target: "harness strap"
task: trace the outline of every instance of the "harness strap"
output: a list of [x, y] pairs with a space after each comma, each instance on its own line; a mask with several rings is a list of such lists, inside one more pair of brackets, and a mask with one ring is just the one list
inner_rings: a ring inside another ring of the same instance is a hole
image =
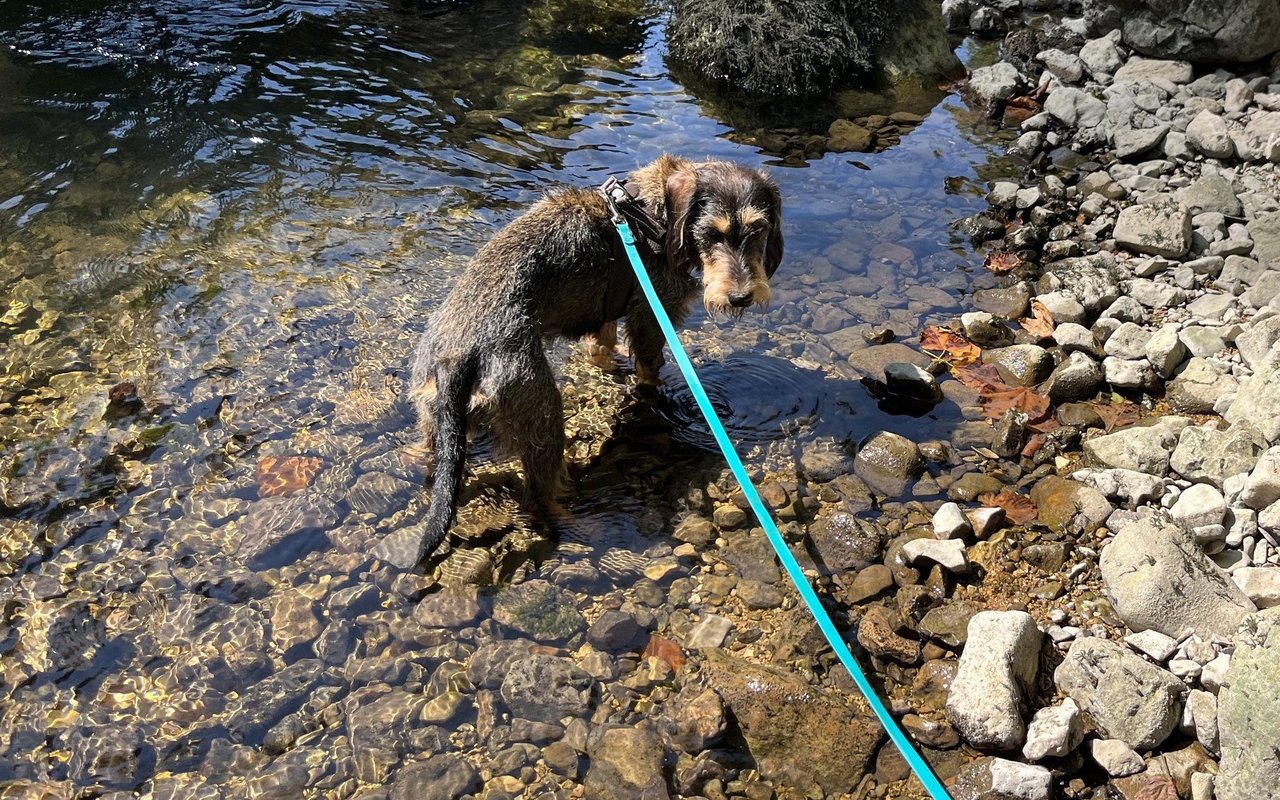
[[806, 578], [761, 499], [701, 383], [635, 248], [635, 238], [624, 214], [607, 193], [613, 212], [613, 221], [637, 279], [645, 295], [695, 399], [728, 464], [776, 554], [839, 660], [848, 671], [890, 738], [933, 800], [950, 800], [949, 794], [880, 699]]

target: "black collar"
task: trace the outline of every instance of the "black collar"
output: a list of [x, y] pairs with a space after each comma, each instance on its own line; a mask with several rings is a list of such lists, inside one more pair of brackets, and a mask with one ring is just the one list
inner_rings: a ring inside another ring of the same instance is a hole
[[662, 222], [655, 218], [646, 207], [645, 203], [623, 182], [611, 176], [600, 186], [600, 191], [623, 216], [632, 228], [637, 238], [643, 240], [654, 255], [660, 255], [664, 252], [666, 229]]

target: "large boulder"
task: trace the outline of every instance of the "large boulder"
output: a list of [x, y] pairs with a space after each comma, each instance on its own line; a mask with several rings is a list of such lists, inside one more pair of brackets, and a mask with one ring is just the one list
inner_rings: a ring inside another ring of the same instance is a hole
[[1273, 348], [1269, 356], [1256, 367], [1253, 375], [1241, 382], [1236, 398], [1225, 414], [1225, 418], [1232, 423], [1250, 422], [1270, 444], [1280, 444], [1280, 348]]
[[1031, 616], [1021, 611], [985, 611], [974, 615], [969, 622], [967, 640], [982, 645], [966, 647], [962, 653], [946, 706], [948, 718], [965, 739], [976, 747], [1009, 750], [1020, 748], [1024, 743], [1026, 732], [1021, 710], [1026, 693], [1034, 687], [1042, 635]]
[[1104, 585], [1121, 619], [1134, 631], [1155, 630], [1176, 638], [1189, 631], [1207, 639], [1213, 636], [1228, 637], [1255, 607], [1239, 588], [1197, 545], [1188, 531], [1165, 517], [1157, 515], [1130, 523], [1103, 549], [1099, 564]]
[[1272, 0], [1223, 0], [1219, 2], [1202, 2], [1198, 0], [1085, 0], [1085, 16], [1093, 31], [1099, 34], [1116, 27], [1122, 28], [1124, 42], [1146, 56], [1165, 59], [1177, 58], [1200, 62], [1251, 62], [1280, 49], [1280, 4]]
[[882, 732], [864, 699], [814, 688], [798, 675], [773, 667], [754, 664], [717, 649], [706, 650], [707, 661], [703, 670], [708, 687], [715, 690], [740, 729], [747, 748], [765, 779], [798, 789], [801, 794], [816, 786], [828, 794], [844, 791], [860, 783], [881, 740]]
[[1251, 615], [1240, 628], [1237, 645], [1218, 698], [1218, 718], [1222, 770], [1215, 788], [1217, 800], [1248, 800], [1275, 796], [1276, 777], [1280, 770], [1280, 751], [1275, 746], [1280, 740], [1280, 695], [1275, 691], [1280, 682], [1280, 607]]
[[1146, 750], [1156, 747], [1170, 735], [1180, 719], [1181, 703], [1186, 688], [1174, 675], [1152, 664], [1121, 644], [1100, 638], [1089, 637], [1075, 640], [1053, 677], [1060, 692], [1074, 700], [1093, 720], [1095, 728], [1106, 737], [1121, 740], [1132, 748]]
[[882, 75], [892, 78], [907, 74], [936, 78], [955, 71], [960, 66], [949, 47], [939, 5], [928, 0], [894, 3], [883, 0], [798, 0], [785, 4], [716, 0], [676, 0], [668, 32], [668, 49], [674, 61], [696, 71], [705, 80], [745, 94], [763, 97], [802, 97], [826, 94], [849, 85], [859, 76]]

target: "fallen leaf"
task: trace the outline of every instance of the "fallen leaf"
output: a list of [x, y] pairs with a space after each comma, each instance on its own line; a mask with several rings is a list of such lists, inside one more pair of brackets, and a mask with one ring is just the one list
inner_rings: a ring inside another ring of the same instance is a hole
[[1022, 457], [1031, 458], [1042, 449], [1046, 442], [1048, 437], [1043, 433], [1034, 433], [1028, 440], [1021, 452]]
[[965, 386], [980, 391], [993, 389], [997, 390], [1005, 385], [995, 365], [986, 364], [984, 365], [974, 364], [965, 366], [953, 367], [951, 371], [952, 375]]
[[961, 366], [975, 363], [981, 357], [981, 349], [956, 332], [944, 327], [930, 325], [925, 328], [921, 335], [921, 346], [923, 350], [933, 353], [940, 353], [944, 359], [954, 365]]
[[1016, 525], [1028, 525], [1038, 517], [1038, 510], [1033, 502], [1027, 496], [1019, 494], [1009, 489], [1005, 489], [997, 493], [984, 493], [978, 496], [977, 500], [986, 507], [998, 507], [1005, 510], [1007, 518]]
[[259, 497], [285, 496], [297, 493], [309, 485], [320, 470], [323, 462], [319, 457], [291, 456], [283, 457], [269, 456], [262, 459], [257, 466], [256, 475]]
[[1008, 273], [1012, 271], [1022, 264], [1022, 259], [1015, 254], [1003, 251], [995, 251], [988, 253], [984, 261], [984, 265], [987, 269], [996, 274], [1001, 275]]
[[1095, 410], [1103, 421], [1106, 431], [1110, 432], [1119, 427], [1126, 427], [1137, 422], [1140, 417], [1140, 411], [1137, 405], [1130, 403], [1113, 403], [1107, 404], [1095, 404]]
[[1006, 387], [999, 389], [993, 387], [979, 391], [979, 400], [985, 415], [992, 419], [1000, 419], [1010, 409], [1026, 413], [1028, 421], [1038, 421], [1046, 416], [1050, 409], [1050, 401], [1048, 397], [1025, 387]]
[[1134, 796], [1134, 800], [1179, 800], [1174, 781], [1169, 776], [1158, 776], [1153, 778]]
[[1052, 315], [1046, 307], [1038, 300], [1031, 300], [1031, 317], [1021, 319], [1019, 323], [1024, 330], [1039, 339], [1046, 339], [1052, 336], [1055, 328], [1055, 324]]
[[652, 633], [643, 653], [643, 657], [656, 657], [668, 663], [674, 671], [678, 671], [685, 665], [687, 659], [680, 645], [673, 641]]
[[1024, 95], [1008, 98], [1005, 105], [1036, 112], [1040, 110], [1040, 102], [1033, 96]]

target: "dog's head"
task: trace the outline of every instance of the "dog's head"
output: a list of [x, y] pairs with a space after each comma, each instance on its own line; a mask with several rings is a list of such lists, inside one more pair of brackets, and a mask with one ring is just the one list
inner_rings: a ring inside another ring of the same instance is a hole
[[783, 259], [783, 245], [780, 191], [774, 182], [755, 169], [727, 162], [705, 162], [674, 171], [666, 180], [666, 201], [668, 213], [667, 251], [672, 267], [701, 269], [705, 306], [710, 313], [738, 316], [751, 305], [767, 306], [772, 296], [769, 281]]

